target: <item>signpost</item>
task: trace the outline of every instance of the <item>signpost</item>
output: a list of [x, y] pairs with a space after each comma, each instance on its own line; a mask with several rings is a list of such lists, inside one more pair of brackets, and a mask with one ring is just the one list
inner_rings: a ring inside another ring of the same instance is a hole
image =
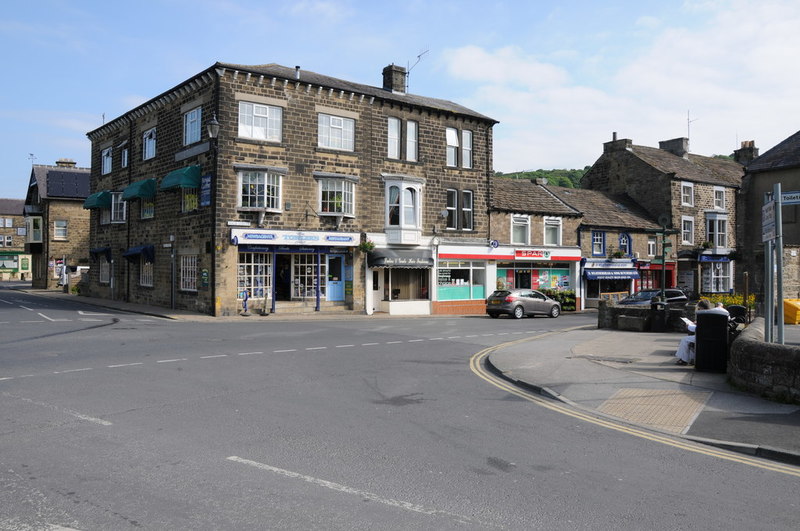
[[777, 343], [784, 344], [783, 280], [783, 247], [782, 224], [782, 204], [800, 204], [800, 191], [782, 192], [780, 183], [775, 183], [772, 194], [765, 194], [765, 202], [762, 208], [762, 241], [765, 247], [764, 265], [765, 269], [764, 295], [765, 303], [765, 329], [764, 338], [765, 342], [773, 342], [773, 323], [777, 323]]

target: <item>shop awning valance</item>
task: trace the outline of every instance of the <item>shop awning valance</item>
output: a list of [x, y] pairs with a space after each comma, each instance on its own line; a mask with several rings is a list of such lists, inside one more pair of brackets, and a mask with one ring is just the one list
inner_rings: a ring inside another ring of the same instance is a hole
[[585, 269], [585, 276], [587, 280], [615, 280], [619, 279], [623, 280], [634, 279], [639, 279], [640, 277], [639, 273], [633, 269]]
[[151, 198], [155, 196], [156, 192], [156, 179], [153, 178], [149, 178], [132, 183], [123, 190], [122, 199], [127, 200], [146, 198]]
[[135, 261], [140, 255], [146, 263], [150, 263], [154, 262], [155, 251], [153, 245], [141, 245], [132, 247], [123, 252], [122, 256], [129, 261]]
[[170, 172], [164, 177], [159, 188], [161, 190], [171, 190], [179, 188], [199, 188], [201, 183], [201, 170], [200, 166], [189, 166]]
[[111, 207], [111, 193], [108, 191], [101, 191], [95, 193], [88, 196], [84, 202], [83, 207], [85, 209], [102, 209]]
[[376, 249], [368, 253], [367, 258], [367, 263], [370, 268], [428, 268], [432, 267], [434, 263], [431, 250], [406, 250], [384, 249]]
[[97, 259], [101, 257], [105, 259], [107, 262], [111, 262], [111, 247], [99, 247], [90, 249], [90, 254], [92, 258]]

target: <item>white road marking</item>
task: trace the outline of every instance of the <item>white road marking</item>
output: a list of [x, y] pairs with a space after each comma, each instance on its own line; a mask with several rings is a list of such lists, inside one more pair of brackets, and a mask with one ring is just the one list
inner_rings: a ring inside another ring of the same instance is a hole
[[462, 337], [460, 336], [448, 336], [447, 340], [448, 339], [458, 339]]
[[46, 321], [37, 320], [35, 321], [21, 321], [21, 323], [43, 323]]
[[179, 358], [177, 359], [171, 359], [161, 360], [157, 360], [156, 363], [168, 363], [182, 361], [187, 361], [187, 358]]
[[434, 338], [429, 338], [429, 341], [433, 341], [444, 340], [444, 338], [442, 337], [436, 337]]
[[421, 342], [425, 340], [423, 339], [415, 339], [411, 340], [408, 340], [408, 342]]
[[375, 342], [371, 343], [362, 343], [361, 346], [374, 346], [380, 344], [378, 343]]
[[488, 524], [484, 522], [480, 522], [472, 518], [396, 499], [386, 498], [370, 492], [337, 483], [279, 468], [255, 461], [234, 456], [229, 456], [227, 460], [246, 465], [293, 479], [298, 479], [317, 486], [359, 497], [409, 511], [429, 515], [436, 515], [448, 517], [463, 522]]
[[275, 350], [272, 352], [276, 353], [293, 352], [294, 352], [298, 349], [283, 349], [281, 350]]
[[141, 362], [136, 362], [134, 363], [130, 363], [113, 365], [106, 366], [109, 368], [129, 367], [132, 366], [143, 365], [143, 363]]
[[311, 347], [305, 348], [306, 351], [317, 350], [321, 350], [329, 348], [327, 347], [324, 346], [320, 347]]
[[342, 348], [353, 347], [356, 345], [352, 344], [347, 344], [345, 345], [336, 345], [335, 348]]
[[201, 356], [200, 359], [210, 359], [215, 358], [228, 357], [228, 355], [226, 354], [218, 354], [220, 355], [215, 355]]
[[80, 311], [79, 309], [78, 313], [79, 315], [94, 316], [102, 316], [111, 315], [113, 314], [107, 313], [96, 312]]
[[252, 352], [248, 352], [238, 353], [237, 355], [241, 356], [254, 355], [259, 354], [263, 354], [263, 352], [261, 351], [256, 351]]
[[85, 318], [81, 318], [78, 320], [85, 322], [102, 322], [102, 320], [101, 319]]
[[3, 299], [0, 299], [0, 302], [7, 303], [5, 304], [13, 305], [13, 302], [7, 301]]
[[16, 399], [24, 402], [43, 407], [72, 416], [79, 419], [105, 426], [109, 426], [113, 425], [111, 422], [84, 414], [70, 409], [60, 408], [54, 405], [42, 402], [35, 401], [24, 397], [13, 395], [9, 393], [3, 392], [3, 396]]
[[37, 312], [37, 316], [38, 315], [49, 321], [54, 322], [58, 322], [71, 321], [71, 319], [58, 319], [50, 318], [45, 315], [41, 313]]
[[478, 334], [474, 334], [470, 335], [466, 335], [463, 337], [467, 338], [478, 337]]
[[389, 341], [384, 344], [390, 345], [388, 344], [399, 344], [404, 342], [402, 341]]
[[82, 372], [94, 370], [91, 368], [82, 368], [80, 369], [72, 369], [60, 371], [54, 371], [53, 374], [63, 374], [77, 372]]
[[31, 308], [29, 308], [25, 306], [21, 305], [20, 304], [20, 308], [27, 309], [25, 310], [31, 311], [35, 311]]

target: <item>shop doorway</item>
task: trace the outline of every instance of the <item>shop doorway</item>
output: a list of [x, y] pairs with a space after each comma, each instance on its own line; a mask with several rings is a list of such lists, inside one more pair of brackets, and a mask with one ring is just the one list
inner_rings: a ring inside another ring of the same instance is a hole
[[344, 267], [344, 256], [340, 255], [327, 255], [327, 301], [344, 301], [344, 283], [343, 279]]
[[275, 291], [276, 301], [288, 301], [292, 299], [292, 256], [288, 254], [276, 254], [276, 268]]

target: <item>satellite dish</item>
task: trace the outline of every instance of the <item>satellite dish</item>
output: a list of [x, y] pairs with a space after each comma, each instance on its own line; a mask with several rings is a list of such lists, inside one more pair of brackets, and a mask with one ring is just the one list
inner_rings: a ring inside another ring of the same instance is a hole
[[671, 224], [671, 219], [669, 215], [667, 214], [661, 214], [658, 219], [658, 224], [665, 228], [669, 225]]

